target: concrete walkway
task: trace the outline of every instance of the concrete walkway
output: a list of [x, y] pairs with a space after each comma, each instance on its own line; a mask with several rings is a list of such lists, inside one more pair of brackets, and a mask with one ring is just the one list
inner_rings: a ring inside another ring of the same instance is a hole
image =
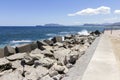
[[[101, 38], [99, 43], [93, 56], [89, 64], [88, 65], [87, 69], [86, 69], [82, 78], [82, 80], [120, 80], [120, 69], [116, 60], [114, 53], [112, 49], [112, 47], [111, 43], [109, 39], [106, 35], [103, 35]], [[79, 80], [81, 79], [77, 79], [75, 80]]]

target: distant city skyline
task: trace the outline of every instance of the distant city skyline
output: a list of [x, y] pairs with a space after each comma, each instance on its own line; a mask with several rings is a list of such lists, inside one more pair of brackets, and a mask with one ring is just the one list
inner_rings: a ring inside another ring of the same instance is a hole
[[65, 25], [80, 25], [86, 23], [109, 23], [120, 22], [120, 9], [119, 5], [120, 1], [116, 0], [1, 0], [0, 3], [0, 26], [27, 26], [42, 25], [51, 23], [55, 23]]

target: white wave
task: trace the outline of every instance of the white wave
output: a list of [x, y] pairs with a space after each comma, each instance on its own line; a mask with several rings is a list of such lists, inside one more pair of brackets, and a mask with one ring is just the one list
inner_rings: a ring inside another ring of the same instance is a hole
[[50, 33], [46, 34], [46, 36], [55, 36], [57, 35], [53, 33]]
[[29, 43], [33, 41], [31, 40], [12, 40], [14, 41], [11, 41], [9, 42], [14, 44], [15, 43]]
[[68, 34], [70, 32], [60, 32], [60, 34]]
[[77, 33], [80, 35], [89, 35], [88, 31], [87, 30], [83, 30]]

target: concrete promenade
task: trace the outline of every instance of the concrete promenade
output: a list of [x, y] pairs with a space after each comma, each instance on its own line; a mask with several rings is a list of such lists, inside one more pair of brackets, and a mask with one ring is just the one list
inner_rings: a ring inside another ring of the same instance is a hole
[[[85, 71], [83, 76], [82, 79], [78, 79], [81, 80], [120, 80], [120, 68], [115, 56], [114, 51], [113, 53], [113, 48], [109, 37], [107, 36], [109, 35], [103, 34], [97, 47], [91, 60], [89, 64], [88, 65], [88, 66]], [[78, 80], [77, 78], [76, 80]]]

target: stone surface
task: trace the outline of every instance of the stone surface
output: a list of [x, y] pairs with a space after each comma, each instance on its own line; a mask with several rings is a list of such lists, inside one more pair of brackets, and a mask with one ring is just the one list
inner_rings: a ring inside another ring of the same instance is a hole
[[35, 65], [39, 65], [49, 68], [52, 66], [55, 61], [49, 58], [45, 58], [35, 61]]
[[62, 64], [66, 64], [66, 60], [65, 62], [66, 58], [70, 52], [72, 50], [68, 49], [62, 49], [64, 50], [59, 50], [54, 52], [54, 57], [60, 61], [61, 61]]
[[49, 40], [42, 40], [49, 45], [53, 46], [51, 45], [53, 45], [53, 41]]
[[31, 50], [33, 50], [37, 48], [38, 48], [38, 46], [37, 42], [32, 42], [31, 45]]
[[15, 54], [16, 52], [14, 48], [10, 46], [5, 46], [4, 51], [4, 56], [7, 56]]
[[55, 80], [53, 79], [48, 75], [45, 76], [39, 80]]
[[61, 36], [57, 36], [52, 39], [52, 40], [54, 43], [58, 42], [62, 42], [62, 37]]
[[8, 57], [5, 57], [10, 61], [21, 60], [22, 59], [28, 54], [24, 53], [18, 53], [13, 55], [12, 55]]
[[30, 56], [34, 58], [40, 59], [44, 57], [44, 55], [40, 53], [43, 52], [41, 50], [37, 48], [38, 49], [36, 49], [32, 51], [30, 52], [32, 53], [29, 53]]
[[16, 52], [19, 53], [29, 52], [33, 49], [31, 49], [31, 44], [23, 44], [16, 47]]
[[4, 49], [2, 48], [0, 48], [0, 58], [4, 57]]
[[0, 80], [23, 80], [23, 78], [21, 74], [22, 73], [18, 71], [14, 71], [14, 72], [7, 74], [6, 74], [1, 77], [0, 76]]

